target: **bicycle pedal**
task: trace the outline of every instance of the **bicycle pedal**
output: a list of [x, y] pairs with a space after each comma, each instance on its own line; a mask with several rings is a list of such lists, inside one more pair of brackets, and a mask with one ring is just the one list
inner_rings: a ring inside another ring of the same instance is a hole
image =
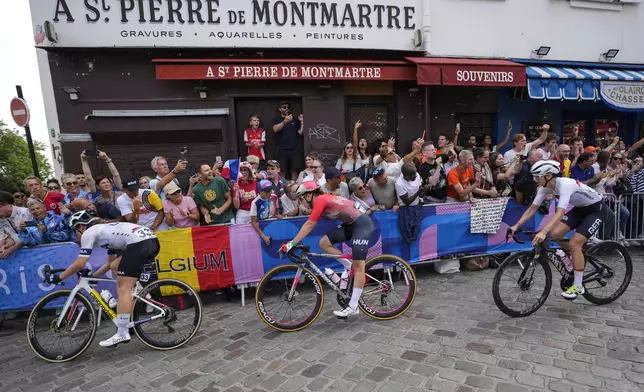
[[338, 318], [336, 319], [342, 320], [346, 320], [344, 321], [348, 320], [348, 317], [344, 316], [346, 317], [339, 316], [335, 316]]

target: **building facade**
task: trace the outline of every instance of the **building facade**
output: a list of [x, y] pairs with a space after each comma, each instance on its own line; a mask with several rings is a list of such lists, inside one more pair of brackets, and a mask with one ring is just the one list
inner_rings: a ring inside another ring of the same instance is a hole
[[[501, 140], [510, 119], [516, 132], [533, 130], [538, 123], [549, 122], [558, 133], [577, 124], [594, 139], [616, 132], [632, 143], [643, 124], [644, 93], [637, 94], [639, 71], [644, 69], [644, 6], [638, 1], [522, 0], [386, 0], [297, 2], [266, 0], [126, 0], [113, 3], [76, 0], [30, 0], [48, 124], [57, 171], [79, 171], [81, 150], [105, 149], [125, 174], [151, 175], [150, 160], [155, 154], [178, 160], [180, 147], [188, 147], [190, 162], [213, 162], [216, 156], [234, 158], [247, 155], [242, 136], [251, 114], [259, 115], [268, 134], [267, 155], [273, 157], [276, 145], [271, 129], [280, 101], [291, 101], [294, 114], [304, 113], [304, 137], [299, 141], [302, 152], [317, 150], [327, 163], [333, 163], [352, 134], [354, 121], [363, 121], [362, 135], [375, 144], [378, 139], [396, 136], [401, 152], [409, 149], [413, 140], [427, 130], [428, 139], [435, 139], [440, 132], [451, 135], [459, 122], [464, 135], [488, 133]], [[627, 108], [618, 102], [606, 103], [611, 89], [637, 103]], [[618, 49], [618, 55], [609, 60], [604, 54], [610, 49]], [[551, 47], [547, 55], [533, 53], [541, 47]], [[574, 71], [589, 68], [591, 73]]]

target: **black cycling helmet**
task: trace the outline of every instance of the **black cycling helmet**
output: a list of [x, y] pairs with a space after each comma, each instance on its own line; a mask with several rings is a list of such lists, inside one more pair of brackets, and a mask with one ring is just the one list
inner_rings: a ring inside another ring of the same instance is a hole
[[80, 225], [84, 225], [88, 228], [95, 224], [99, 222], [100, 218], [95, 211], [91, 210], [84, 210], [77, 212], [72, 215], [69, 221], [69, 226], [74, 230]]

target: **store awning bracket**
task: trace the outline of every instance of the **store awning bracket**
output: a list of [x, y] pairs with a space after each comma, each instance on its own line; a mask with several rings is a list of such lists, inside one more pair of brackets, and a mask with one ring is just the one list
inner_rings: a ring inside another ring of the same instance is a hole
[[135, 117], [171, 117], [194, 116], [225, 116], [229, 115], [229, 108], [214, 108], [210, 109], [183, 109], [161, 110], [95, 110], [84, 118], [88, 120], [93, 117], [112, 118]]

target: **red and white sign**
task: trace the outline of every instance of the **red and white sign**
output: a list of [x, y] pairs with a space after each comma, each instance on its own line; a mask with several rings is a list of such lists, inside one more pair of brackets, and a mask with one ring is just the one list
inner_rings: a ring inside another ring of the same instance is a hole
[[257, 80], [277, 79], [282, 80], [286, 79], [297, 80], [416, 80], [416, 68], [408, 66], [379, 66], [335, 65], [331, 64], [317, 65], [306, 65], [232, 64], [156, 64], [156, 79], [161, 80]]
[[19, 98], [13, 98], [10, 103], [10, 108], [13, 119], [18, 127], [24, 127], [29, 124], [30, 116], [30, 112], [27, 103], [23, 99]]
[[418, 83], [422, 85], [484, 86], [495, 87], [521, 87], [526, 85], [526, 74], [524, 65], [505, 60], [495, 59], [474, 59], [440, 58], [424, 57], [426, 58], [406, 58], [418, 65]]

